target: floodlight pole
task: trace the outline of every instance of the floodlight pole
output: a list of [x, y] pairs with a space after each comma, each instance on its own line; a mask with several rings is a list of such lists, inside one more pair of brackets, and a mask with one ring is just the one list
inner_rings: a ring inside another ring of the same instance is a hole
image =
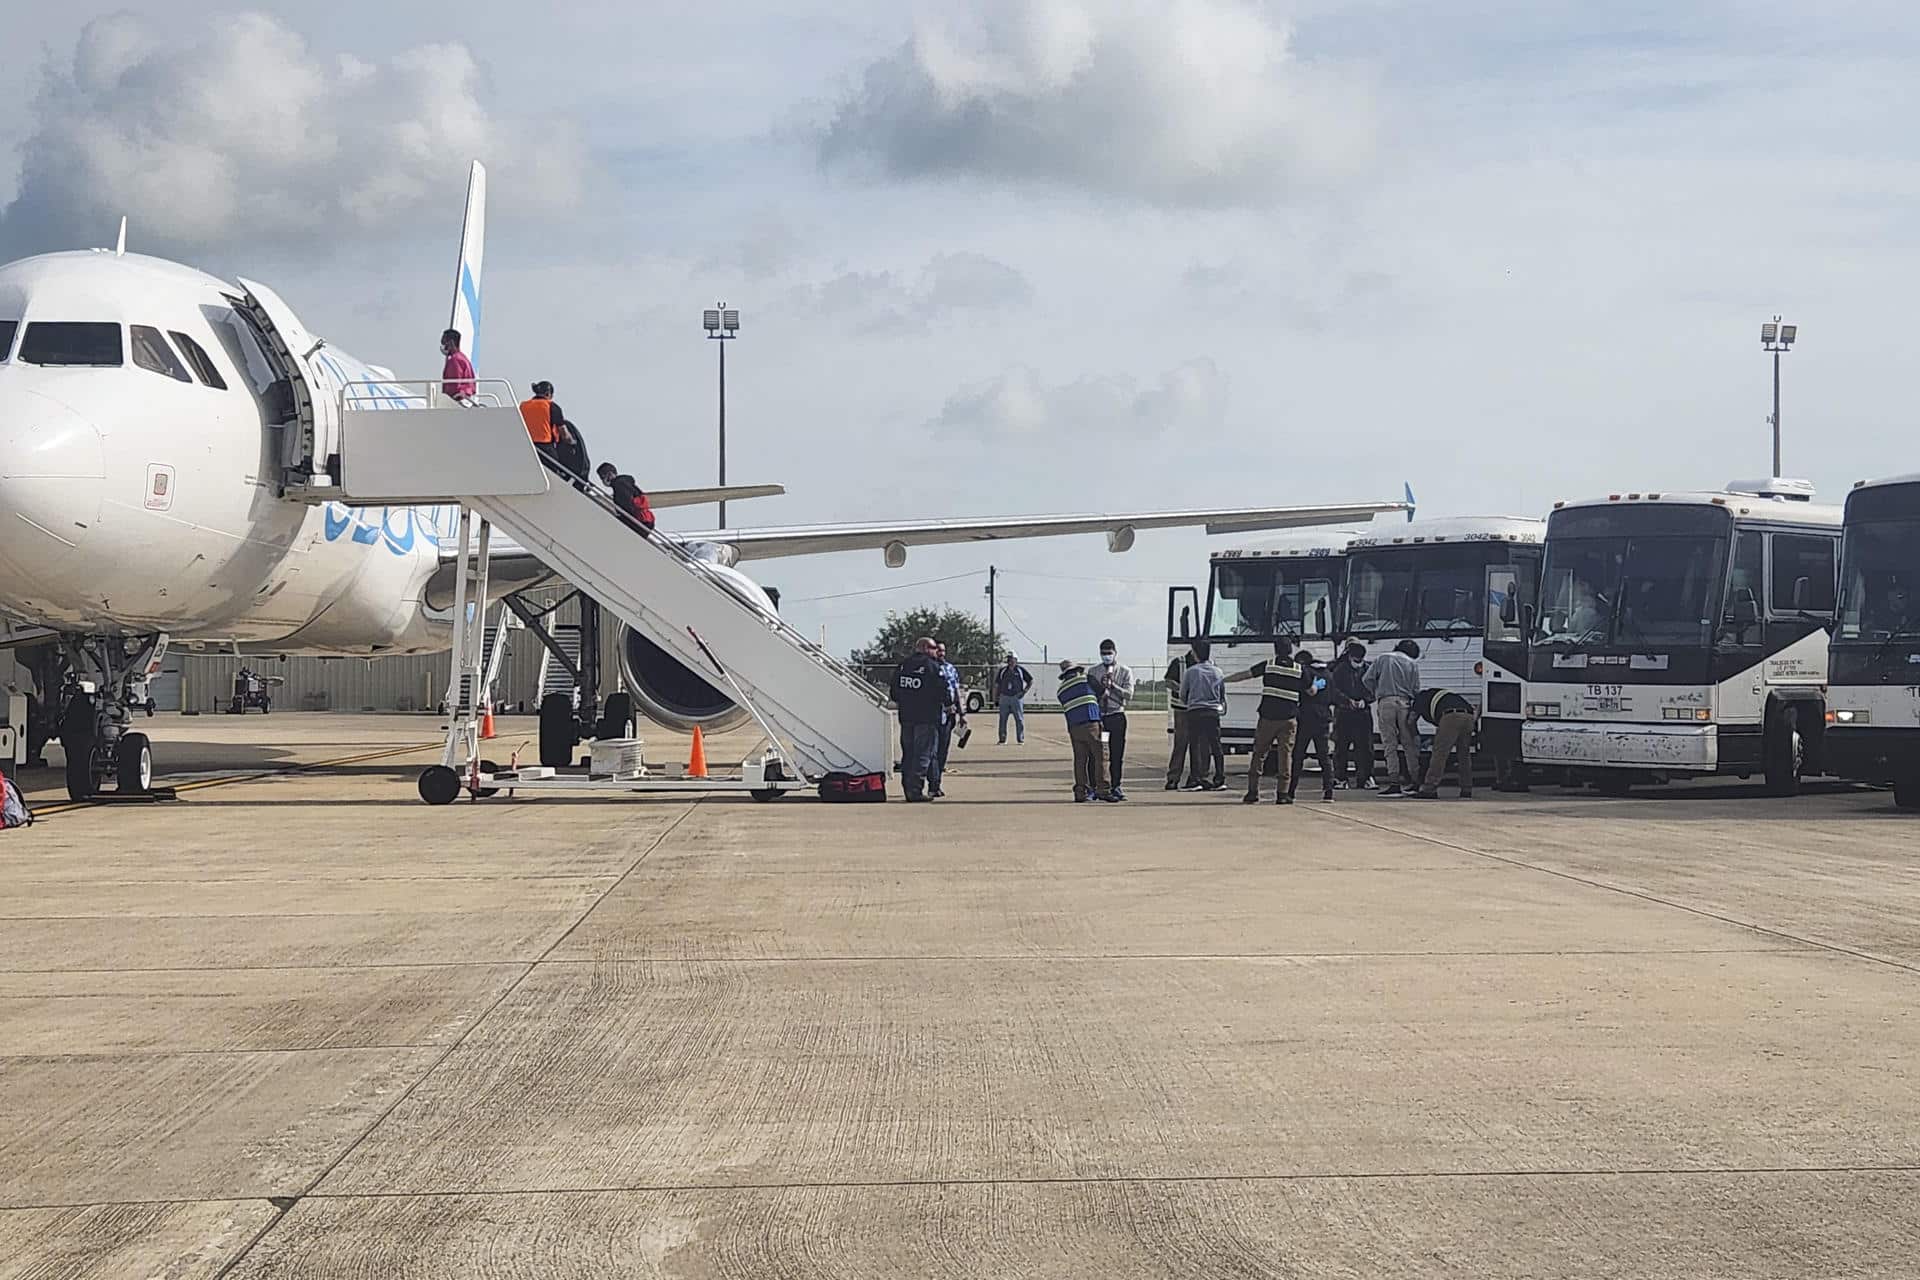
[[[1785, 347], [1774, 347], [1774, 480], [1780, 480], [1780, 352]], [[726, 440], [726, 431], [723, 427], [719, 437]], [[726, 484], [726, 476], [722, 476], [719, 484]], [[726, 528], [726, 522], [722, 521], [719, 528]], [[719, 465], [726, 469], [726, 462], [722, 461]], [[726, 352], [726, 347], [719, 348]], [[727, 508], [722, 506], [722, 513]]]
[[[718, 483], [723, 489], [726, 485], [726, 413], [725, 342], [738, 336], [738, 310], [728, 308], [723, 302], [703, 313], [703, 323], [708, 339], [719, 341], [718, 378]], [[726, 503], [724, 499], [718, 503], [718, 528], [726, 529]]]
[[1797, 326], [1782, 324], [1780, 316], [1776, 315], [1770, 323], [1763, 324], [1761, 334], [1763, 350], [1773, 356], [1773, 409], [1771, 417], [1773, 451], [1772, 455], [1773, 477], [1778, 478], [1782, 475], [1781, 382], [1781, 357], [1791, 346], [1797, 337]]

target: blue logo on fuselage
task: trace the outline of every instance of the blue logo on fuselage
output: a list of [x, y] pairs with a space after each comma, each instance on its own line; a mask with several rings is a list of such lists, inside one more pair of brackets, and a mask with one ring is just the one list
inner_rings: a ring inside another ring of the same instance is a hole
[[327, 542], [335, 542], [348, 535], [353, 543], [371, 546], [380, 543], [394, 556], [405, 556], [412, 553], [422, 531], [438, 540], [441, 508], [421, 509], [407, 507], [351, 508], [339, 503], [328, 503], [324, 509], [324, 537]]

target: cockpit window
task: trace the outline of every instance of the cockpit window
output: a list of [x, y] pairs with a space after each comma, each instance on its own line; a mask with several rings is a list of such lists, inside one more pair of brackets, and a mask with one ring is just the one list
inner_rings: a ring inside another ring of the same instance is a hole
[[0, 363], [5, 363], [11, 353], [19, 322], [12, 320], [0, 320]]
[[107, 322], [63, 322], [35, 321], [27, 326], [18, 357], [21, 362], [49, 366], [120, 367], [125, 363], [120, 324]]
[[226, 390], [227, 384], [205, 350], [192, 337], [177, 331], [170, 331], [170, 335], [202, 383], [215, 389]]
[[133, 360], [137, 367], [168, 376], [182, 382], [191, 382], [191, 376], [158, 329], [149, 326], [131, 325], [130, 332]]

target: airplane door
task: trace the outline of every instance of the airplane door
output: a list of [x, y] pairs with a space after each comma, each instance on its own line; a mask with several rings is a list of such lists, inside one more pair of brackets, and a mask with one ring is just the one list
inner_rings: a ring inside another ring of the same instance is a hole
[[339, 387], [324, 363], [315, 358], [325, 344], [306, 330], [290, 307], [269, 287], [240, 277], [246, 296], [238, 301], [247, 310], [273, 349], [273, 354], [289, 376], [298, 429], [286, 452], [287, 465], [306, 483], [323, 474], [333, 484], [339, 483], [330, 461], [339, 454]]

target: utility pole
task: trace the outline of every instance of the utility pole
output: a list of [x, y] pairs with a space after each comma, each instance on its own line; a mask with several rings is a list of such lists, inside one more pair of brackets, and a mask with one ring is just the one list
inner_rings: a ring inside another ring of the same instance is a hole
[[1797, 337], [1797, 325], [1781, 323], [1781, 317], [1776, 315], [1772, 321], [1763, 324], [1761, 336], [1763, 350], [1773, 355], [1773, 412], [1770, 420], [1772, 428], [1772, 474], [1777, 480], [1782, 474], [1781, 394], [1780, 390], [1781, 368], [1781, 356], [1790, 349]]
[[[993, 643], [997, 637], [997, 602], [996, 589], [997, 567], [989, 565], [989, 580], [986, 591], [989, 601], [989, 643]], [[1000, 655], [993, 655], [996, 659]]]
[[[709, 339], [719, 341], [718, 414], [718, 483], [723, 489], [726, 485], [726, 394], [725, 361], [726, 340], [737, 338], [739, 326], [739, 310], [727, 308], [723, 302], [703, 312], [703, 326]], [[726, 505], [724, 498], [719, 504], [718, 527], [724, 530], [726, 526]]]

